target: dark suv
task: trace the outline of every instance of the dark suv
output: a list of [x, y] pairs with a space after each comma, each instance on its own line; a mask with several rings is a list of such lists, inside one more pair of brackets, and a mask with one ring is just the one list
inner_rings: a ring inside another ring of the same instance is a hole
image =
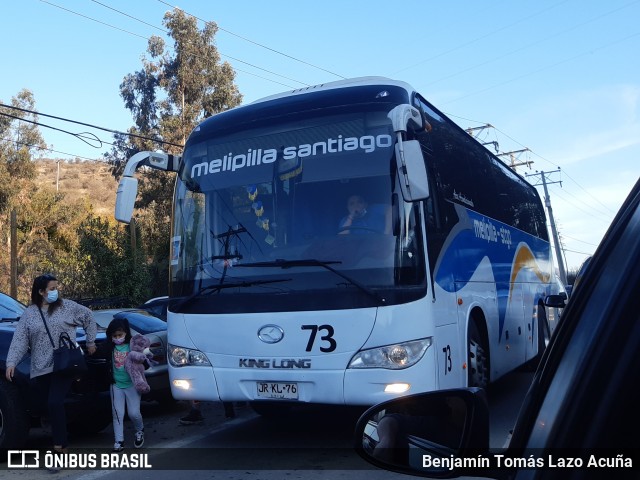
[[[17, 449], [24, 445], [31, 427], [40, 426], [45, 405], [42, 400], [35, 395], [34, 381], [30, 379], [30, 356], [28, 355], [16, 366], [13, 382], [9, 382], [5, 379], [6, 359], [9, 347], [19, 318], [26, 307], [10, 296], [0, 293], [0, 449]], [[88, 356], [89, 374], [73, 383], [71, 391], [66, 400], [69, 433], [91, 433], [101, 431], [111, 422], [111, 412], [108, 383], [98, 380], [106, 378], [104, 361], [93, 360]], [[84, 345], [84, 332], [79, 330], [77, 336], [78, 344]], [[96, 342], [105, 341], [104, 332], [99, 332]]]

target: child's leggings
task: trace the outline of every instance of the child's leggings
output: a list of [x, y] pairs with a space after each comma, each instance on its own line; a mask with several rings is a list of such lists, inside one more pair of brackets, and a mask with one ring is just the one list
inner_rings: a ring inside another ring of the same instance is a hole
[[143, 430], [143, 421], [140, 409], [141, 396], [137, 391], [134, 385], [125, 389], [118, 388], [115, 384], [111, 384], [113, 426], [115, 438], [115, 442], [124, 441], [124, 426], [125, 404], [126, 402], [126, 411], [129, 418], [133, 423], [136, 432]]

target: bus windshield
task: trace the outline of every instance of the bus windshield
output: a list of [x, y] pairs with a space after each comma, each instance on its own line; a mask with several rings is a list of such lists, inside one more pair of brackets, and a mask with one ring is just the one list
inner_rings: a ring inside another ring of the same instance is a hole
[[416, 298], [425, 294], [425, 265], [420, 224], [420, 205], [404, 204], [395, 174], [394, 151], [395, 136], [387, 116], [390, 105], [376, 104], [337, 113], [336, 109], [304, 118], [270, 118], [268, 123], [201, 140], [186, 147], [175, 193], [170, 282], [171, 296], [191, 299], [184, 304], [185, 311], [210, 312], [282, 311], [355, 308], [407, 301], [409, 296]]

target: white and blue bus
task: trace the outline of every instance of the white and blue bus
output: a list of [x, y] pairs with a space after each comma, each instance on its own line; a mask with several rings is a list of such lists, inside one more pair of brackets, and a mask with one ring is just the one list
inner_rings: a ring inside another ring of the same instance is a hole
[[273, 96], [209, 117], [193, 130], [180, 157], [150, 151], [138, 153], [128, 161], [118, 192], [116, 219], [129, 222], [137, 190], [136, 168], [144, 166], [177, 172], [173, 203], [168, 315], [169, 371], [174, 398], [250, 402], [259, 413], [273, 412], [296, 403], [370, 405], [404, 394], [464, 386], [483, 386], [537, 357], [548, 339], [548, 325], [543, 300], [550, 287], [552, 260], [543, 206], [536, 189], [405, 83], [380, 77], [368, 77], [326, 84]]

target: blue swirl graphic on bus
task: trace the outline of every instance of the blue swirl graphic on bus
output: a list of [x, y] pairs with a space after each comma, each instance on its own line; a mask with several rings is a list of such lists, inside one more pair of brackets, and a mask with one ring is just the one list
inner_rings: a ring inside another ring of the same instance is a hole
[[[462, 290], [476, 274], [477, 281], [495, 282], [499, 314], [499, 341], [501, 338], [507, 310], [511, 298], [514, 281], [539, 282], [548, 283], [550, 275], [548, 271], [550, 256], [549, 243], [544, 241], [515, 228], [463, 208], [457, 208], [461, 220], [453, 230], [444, 247], [435, 269], [435, 281], [441, 288], [450, 293]], [[488, 261], [491, 278], [487, 269], [480, 271], [481, 264], [486, 258]]]

